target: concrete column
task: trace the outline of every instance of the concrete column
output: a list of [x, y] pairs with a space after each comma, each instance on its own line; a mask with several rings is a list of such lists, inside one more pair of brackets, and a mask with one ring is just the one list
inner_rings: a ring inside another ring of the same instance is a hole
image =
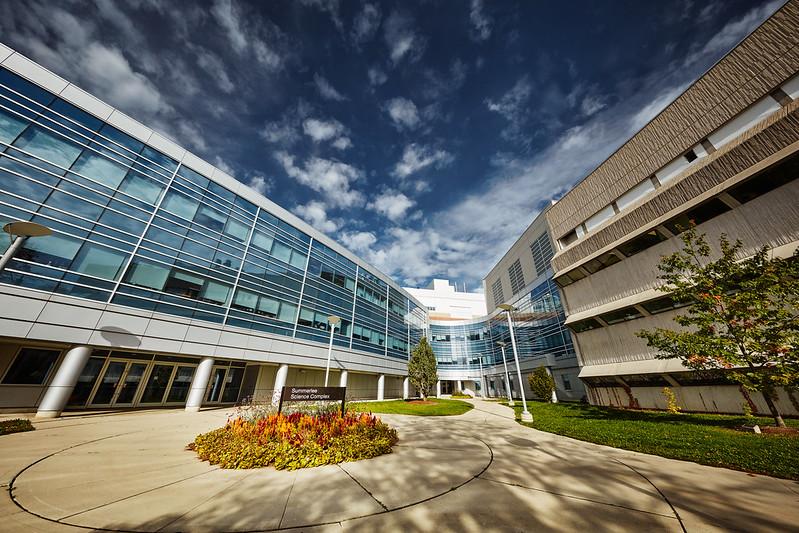
[[199, 411], [205, 398], [208, 383], [212, 373], [214, 362], [214, 358], [210, 357], [204, 357], [200, 362], [198, 367], [195, 372], [187, 399], [185, 411], [190, 412], [195, 412]]
[[384, 400], [385, 375], [381, 374], [378, 378], [377, 385], [377, 400]]
[[[558, 399], [556, 391], [557, 385], [556, 383], [555, 389], [552, 390], [551, 397], [551, 402], [554, 403], [558, 403]], [[551, 367], [547, 366], [546, 368], [547, 372], [552, 379], [555, 384], [555, 378], [553, 373]]]
[[457, 390], [463, 392], [463, 387], [462, 382], [461, 380], [457, 380]]
[[348, 371], [346, 370], [341, 370], [340, 374], [339, 387], [347, 387], [348, 375]]
[[403, 399], [408, 399], [409, 397], [409, 378], [405, 377], [403, 381]]
[[59, 417], [71, 395], [81, 373], [90, 357], [92, 349], [87, 346], [77, 346], [70, 349], [65, 356], [39, 405], [36, 418], [52, 418]]
[[287, 376], [289, 368], [287, 364], [281, 364], [276, 372], [272, 400], [272, 405], [278, 405], [279, 403], [283, 387], [286, 386]]
[[436, 397], [439, 398], [440, 398], [441, 394], [441, 382], [439, 379], [436, 384]]

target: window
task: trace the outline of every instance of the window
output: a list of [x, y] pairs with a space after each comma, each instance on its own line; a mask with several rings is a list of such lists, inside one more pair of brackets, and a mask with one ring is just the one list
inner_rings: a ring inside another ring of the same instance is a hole
[[60, 166], [68, 169], [81, 153], [81, 148], [73, 143], [63, 140], [55, 134], [35, 126], [31, 126], [14, 142], [14, 146], [20, 149], [28, 152], [49, 162]]
[[[89, 150], [85, 150], [75, 163], [71, 170], [103, 184], [113, 189], [117, 188], [129, 170], [124, 166], [108, 158]], [[109, 152], [102, 148], [101, 152]]]
[[544, 274], [549, 266], [551, 260], [554, 255], [554, 250], [549, 235], [545, 233], [534, 240], [530, 246], [537, 277]]
[[188, 220], [193, 220], [199, 206], [199, 201], [174, 191], [170, 191], [165, 198], [161, 208]]
[[655, 229], [652, 229], [638, 236], [630, 241], [624, 243], [617, 246], [618, 250], [627, 257], [634, 255], [667, 239]]
[[563, 387], [565, 391], [570, 391], [572, 390], [570, 378], [568, 375], [564, 374], [560, 376], [563, 384]]
[[0, 110], [0, 141], [11, 144], [16, 138], [25, 128], [28, 124], [28, 122], [18, 117], [13, 116], [12, 114], [4, 110]]
[[251, 245], [256, 247], [264, 251], [269, 252], [271, 251], [273, 244], [273, 237], [264, 233], [261, 231], [256, 230], [253, 236], [251, 241]]
[[246, 241], [249, 231], [249, 227], [243, 223], [233, 218], [229, 218], [224, 231], [228, 235], [229, 235], [242, 242]]
[[201, 205], [194, 219], [195, 222], [215, 231], [222, 232], [226, 222], [226, 216], [212, 208], [206, 205]]
[[644, 309], [651, 314], [656, 314], [670, 310], [679, 307], [675, 303], [671, 297], [662, 297], [641, 304]]
[[504, 297], [503, 290], [501, 282], [501, 278], [499, 278], [492, 283], [492, 295], [494, 300], [495, 306], [503, 302], [504, 302]]
[[608, 324], [613, 324], [635, 319], [640, 317], [643, 315], [634, 307], [628, 307], [602, 314], [600, 318]]
[[125, 259], [127, 258], [127, 254], [91, 243], [86, 242], [81, 249], [72, 265], [71, 269], [78, 272], [89, 275], [111, 280], [115, 280]]
[[131, 284], [161, 291], [165, 284], [170, 271], [168, 267], [153, 263], [137, 261], [133, 263], [128, 271], [127, 278], [127, 282]]
[[616, 200], [617, 207], [622, 211], [639, 200], [651, 192], [655, 190], [652, 180], [648, 178], [630, 189]]
[[519, 258], [511, 266], [508, 270], [509, 275], [511, 283], [511, 288], [514, 295], [523, 289], [525, 284], [522, 270]]
[[697, 226], [713, 218], [730, 210], [731, 208], [718, 199], [714, 198], [691, 209], [685, 213], [677, 216], [662, 225], [676, 235], [690, 228], [692, 223]]
[[163, 291], [172, 294], [193, 299], [197, 299], [203, 287], [203, 278], [186, 272], [178, 271], [172, 271], [171, 275], [167, 278]]
[[593, 318], [589, 318], [568, 325], [575, 333], [579, 333], [590, 330], [600, 328], [603, 326], [598, 321]]
[[276, 258], [287, 263], [291, 262], [290, 261], [291, 255], [291, 249], [287, 246], [281, 243], [277, 242], [273, 245], [272, 255]]
[[219, 305], [224, 305], [227, 301], [228, 296], [230, 292], [230, 286], [212, 281], [206, 281], [205, 285], [200, 295], [200, 299], [203, 301]]
[[131, 171], [123, 181], [118, 190], [123, 192], [137, 199], [151, 204], [155, 204], [163, 191], [163, 185], [153, 180], [138, 174]]
[[589, 273], [593, 274], [620, 261], [619, 257], [611, 252], [609, 252], [593, 259], [582, 265]]
[[49, 236], [33, 238], [25, 241], [24, 252], [21, 256], [27, 259], [41, 264], [50, 265], [62, 268], [67, 268], [74, 258], [82, 244], [80, 240], [62, 235], [54, 234]]
[[611, 205], [608, 205], [596, 213], [584, 222], [587, 231], [590, 231], [597, 227], [607, 220], [611, 218], [615, 215], [615, 211]]
[[786, 160], [735, 186], [727, 191], [730, 195], [741, 203], [745, 203], [754, 199], [796, 179], [799, 175], [799, 156], [792, 156]]
[[258, 295], [252, 292], [241, 289], [238, 289], [233, 300], [232, 307], [253, 313], [257, 305]]
[[34, 348], [22, 348], [3, 379], [3, 384], [38, 385], [44, 384], [60, 354], [60, 351]]
[[575, 229], [565, 235], [559, 239], [560, 245], [561, 243], [561, 248], [565, 248], [578, 240], [578, 236]]

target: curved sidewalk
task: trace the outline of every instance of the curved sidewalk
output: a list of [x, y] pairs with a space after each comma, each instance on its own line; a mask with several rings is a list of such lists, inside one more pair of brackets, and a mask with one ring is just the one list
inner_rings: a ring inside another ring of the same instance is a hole
[[400, 432], [400, 442], [392, 454], [365, 461], [290, 472], [262, 469], [238, 471], [223, 470], [200, 461], [184, 447], [196, 434], [223, 425], [228, 411], [144, 411], [68, 418], [37, 423], [37, 431], [0, 437], [0, 483], [6, 489], [0, 501], [0, 531], [83, 531], [94, 529], [133, 531], [260, 531], [296, 528], [303, 530], [423, 531], [636, 530], [691, 531], [712, 529], [789, 530], [799, 525], [799, 483], [603, 447], [533, 430], [516, 424], [509, 409], [491, 402], [475, 401], [476, 409], [457, 417], [426, 417], [382, 416]]

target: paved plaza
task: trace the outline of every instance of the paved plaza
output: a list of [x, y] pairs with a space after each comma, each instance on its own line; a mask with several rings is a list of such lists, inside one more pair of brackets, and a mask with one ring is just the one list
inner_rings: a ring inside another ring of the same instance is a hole
[[369, 460], [290, 472], [267, 469], [227, 471], [200, 461], [184, 447], [197, 434], [222, 425], [230, 410], [208, 410], [197, 413], [169, 410], [71, 415], [60, 419], [37, 422], [37, 431], [0, 437], [0, 483], [4, 490], [0, 504], [0, 532], [40, 531], [73, 532], [96, 529], [130, 531], [264, 531], [296, 528], [305, 531], [589, 531], [625, 531], [792, 530], [799, 524], [799, 483], [609, 448], [524, 428], [511, 419], [512, 410], [492, 402], [474, 401], [476, 409], [457, 417], [414, 417], [387, 415], [381, 417], [399, 430], [400, 441], [392, 454]]

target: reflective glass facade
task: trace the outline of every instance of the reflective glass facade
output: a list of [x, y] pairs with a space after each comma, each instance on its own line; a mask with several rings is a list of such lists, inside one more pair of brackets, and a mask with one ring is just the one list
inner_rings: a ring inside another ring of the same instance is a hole
[[0, 69], [0, 222], [31, 220], [53, 229], [53, 236], [30, 238], [0, 277], [3, 283], [285, 336], [327, 343], [329, 335], [327, 317], [335, 313], [343, 319], [333, 338], [337, 346], [404, 360], [425, 329], [426, 313], [405, 293], [317, 239], [203, 175], [5, 69]]
[[[553, 364], [566, 359], [576, 357], [569, 330], [564, 326], [565, 316], [557, 287], [551, 279], [551, 269], [548, 276], [512, 304], [518, 309], [512, 315], [518, 351], [520, 360], [534, 360], [549, 357]], [[510, 361], [512, 353], [506, 315], [502, 312], [480, 320], [454, 323], [450, 322], [431, 322], [430, 327], [431, 342], [440, 370], [478, 370], [480, 363], [484, 366], [502, 364], [502, 353], [497, 341], [507, 341], [506, 356]]]

